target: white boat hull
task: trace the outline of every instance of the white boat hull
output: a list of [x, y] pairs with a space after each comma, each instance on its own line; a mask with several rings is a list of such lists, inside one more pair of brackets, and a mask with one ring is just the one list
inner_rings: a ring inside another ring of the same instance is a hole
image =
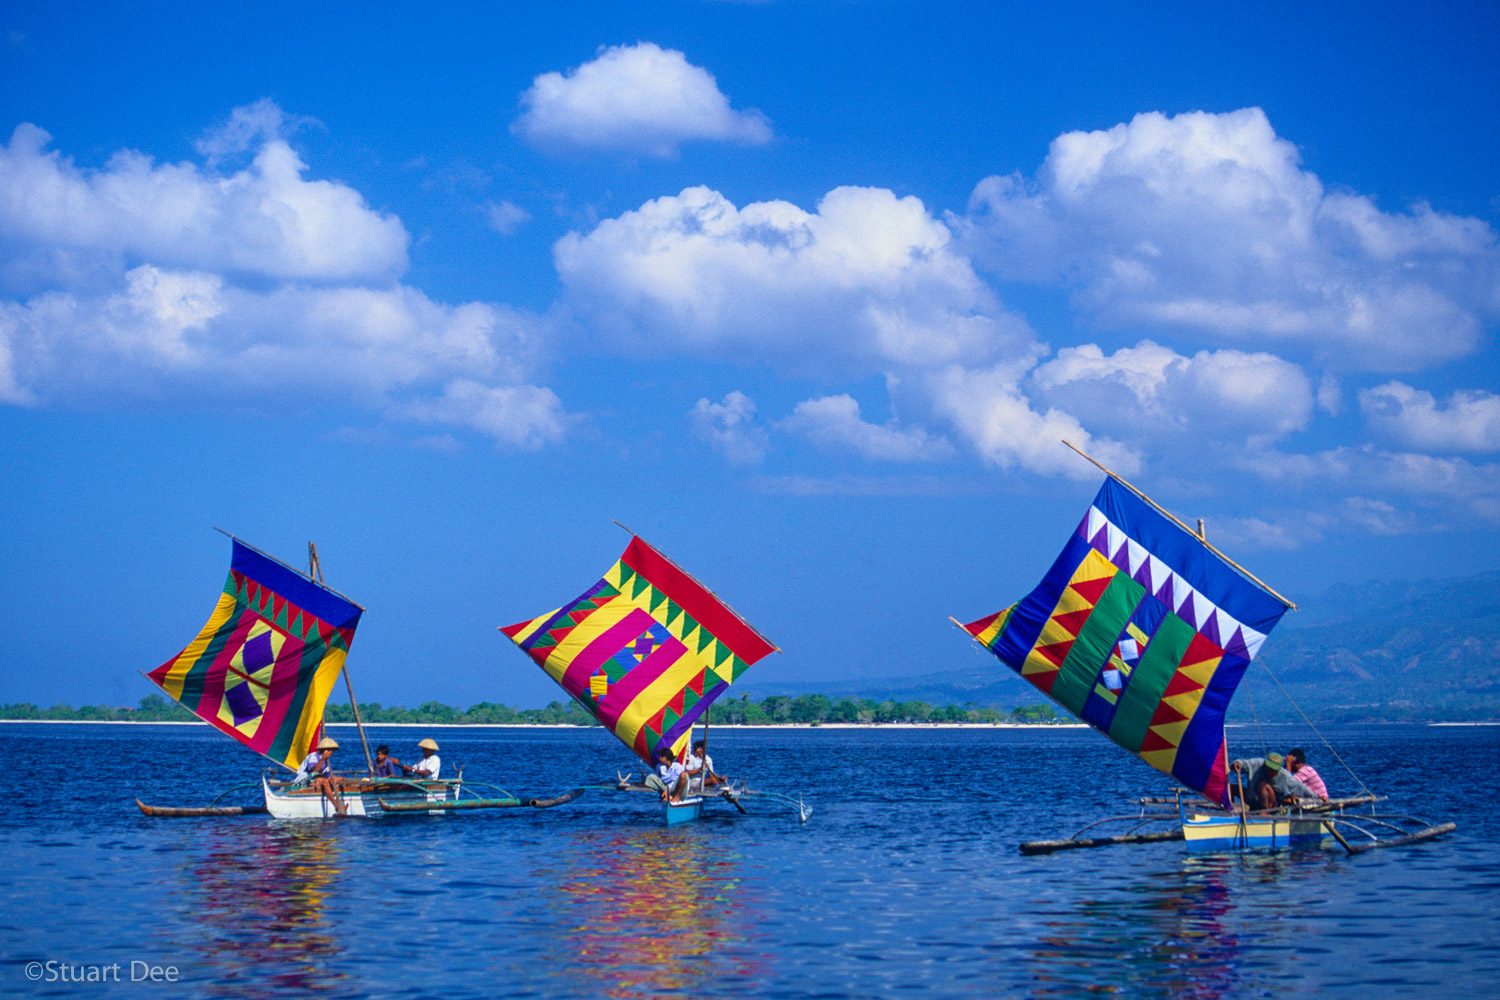
[[[392, 815], [381, 808], [379, 799], [394, 802], [427, 801], [437, 803], [457, 800], [461, 786], [461, 780], [400, 783], [368, 784], [364, 790], [348, 790], [340, 794], [346, 808], [343, 817], [376, 817]], [[311, 786], [294, 787], [289, 784], [272, 784], [263, 777], [263, 791], [267, 814], [278, 819], [316, 819], [337, 818], [341, 816], [335, 804]], [[441, 810], [433, 810], [427, 815], [442, 815]]]

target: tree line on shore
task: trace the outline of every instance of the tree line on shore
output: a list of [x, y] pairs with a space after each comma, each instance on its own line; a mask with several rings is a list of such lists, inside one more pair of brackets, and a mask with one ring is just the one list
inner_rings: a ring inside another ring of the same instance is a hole
[[[1048, 723], [1060, 720], [1053, 708], [1044, 704], [1026, 705], [1010, 710], [954, 704], [935, 706], [926, 702], [843, 698], [836, 700], [820, 694], [795, 696], [771, 696], [755, 701], [746, 696], [722, 699], [713, 705], [712, 723], [727, 725], [759, 725], [833, 723], [905, 724], [938, 723]], [[518, 709], [486, 701], [464, 710], [433, 701], [411, 708], [382, 706], [378, 703], [360, 703], [360, 719], [367, 724], [396, 723], [502, 725], [596, 725], [577, 703], [554, 701], [542, 709]], [[57, 705], [44, 709], [30, 703], [0, 705], [0, 720], [101, 721], [165, 722], [195, 720], [180, 704], [150, 693], [133, 708]], [[332, 723], [354, 722], [354, 712], [348, 704], [328, 704], [324, 721]]]

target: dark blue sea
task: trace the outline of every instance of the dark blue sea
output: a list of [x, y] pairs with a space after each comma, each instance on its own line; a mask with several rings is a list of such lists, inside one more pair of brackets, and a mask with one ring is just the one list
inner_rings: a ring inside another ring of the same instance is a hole
[[[1173, 842], [1025, 857], [1019, 841], [1060, 835], [1167, 788], [1154, 772], [1085, 729], [712, 730], [719, 770], [807, 798], [817, 811], [804, 826], [787, 807], [752, 799], [745, 817], [719, 804], [700, 823], [667, 831], [641, 797], [598, 791], [562, 808], [375, 820], [280, 822], [263, 818], [145, 819], [132, 802], [201, 805], [223, 788], [257, 780], [261, 760], [204, 727], [0, 724], [0, 755], [13, 769], [13, 791], [0, 818], [0, 996], [656, 997], [865, 998], [880, 996], [961, 997], [1451, 997], [1472, 1000], [1500, 995], [1500, 832], [1493, 772], [1500, 727], [1334, 726], [1323, 733], [1365, 782], [1392, 797], [1392, 809], [1459, 823], [1458, 833], [1437, 842], [1346, 858], [1341, 852], [1203, 856]], [[602, 730], [372, 729], [401, 756], [423, 734], [437, 737], [446, 767], [462, 762], [466, 777], [532, 796], [610, 778], [631, 760]], [[1354, 792], [1354, 781], [1307, 728], [1232, 729], [1233, 754], [1303, 745], [1336, 794]], [[344, 766], [360, 757], [354, 731], [338, 729]], [[123, 982], [62, 982], [111, 965]]]

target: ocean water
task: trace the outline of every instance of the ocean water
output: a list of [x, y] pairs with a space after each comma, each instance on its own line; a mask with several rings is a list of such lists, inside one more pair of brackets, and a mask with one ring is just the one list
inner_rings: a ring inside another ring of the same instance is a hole
[[[1500, 750], [1500, 727], [1334, 726], [1324, 733], [1367, 785], [1392, 797], [1391, 809], [1460, 824], [1457, 833], [1436, 842], [1348, 858], [1337, 852], [1193, 856], [1177, 842], [1022, 857], [1018, 841], [1064, 835], [1100, 816], [1130, 811], [1129, 799], [1166, 791], [1164, 779], [1090, 732], [1076, 729], [712, 730], [718, 768], [764, 788], [801, 793], [817, 810], [804, 826], [785, 805], [749, 800], [749, 817], [715, 804], [701, 822], [667, 831], [642, 797], [598, 790], [563, 808], [376, 820], [280, 822], [265, 818], [145, 819], [132, 803], [201, 805], [223, 788], [257, 780], [260, 760], [203, 727], [0, 724], [0, 757], [19, 769], [0, 828], [0, 996], [659, 997], [1297, 997], [1488, 997], [1500, 994], [1500, 835], [1491, 765]], [[446, 767], [463, 762], [466, 776], [530, 796], [609, 779], [631, 760], [601, 730], [434, 729]], [[1354, 780], [1306, 728], [1232, 729], [1232, 753], [1304, 745], [1335, 793], [1354, 792]], [[49, 976], [105, 975], [118, 962], [120, 983], [28, 979], [33, 961]], [[400, 757], [426, 732], [374, 726]], [[360, 757], [353, 731], [338, 730], [345, 767]]]

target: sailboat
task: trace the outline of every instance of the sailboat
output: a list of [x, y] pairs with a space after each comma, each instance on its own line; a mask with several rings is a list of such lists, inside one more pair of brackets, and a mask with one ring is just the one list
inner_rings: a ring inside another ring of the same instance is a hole
[[[1381, 797], [1370, 794], [1326, 801], [1312, 800], [1274, 810], [1252, 811], [1243, 808], [1242, 776], [1231, 768], [1224, 722], [1230, 700], [1266, 638], [1292, 604], [1206, 541], [1201, 521], [1197, 533], [1099, 462], [1073, 447], [1107, 476], [1088, 511], [1039, 585], [1020, 601], [994, 614], [958, 626], [1001, 661], [1075, 717], [1178, 784], [1172, 797], [1140, 799], [1138, 813], [1099, 820], [1066, 839], [1029, 842], [1020, 846], [1027, 853], [1158, 840], [1186, 840], [1193, 849], [1210, 850], [1339, 845], [1352, 852], [1433, 838], [1454, 829], [1453, 823], [1434, 826], [1416, 818], [1375, 812]], [[1124, 834], [1082, 837], [1098, 826], [1120, 822], [1128, 827]]]
[[[309, 570], [306, 574], [230, 535], [232, 546], [230, 573], [214, 610], [201, 632], [186, 648], [146, 676], [173, 699], [219, 731], [269, 759], [277, 767], [294, 772], [322, 737], [325, 704], [340, 675], [345, 680], [366, 764], [363, 778], [347, 779], [336, 798], [312, 786], [263, 775], [258, 783], [265, 807], [219, 806], [227, 791], [205, 807], [165, 807], [136, 803], [149, 816], [210, 816], [265, 812], [278, 819], [381, 816], [391, 814], [538, 805], [538, 800], [520, 799], [501, 790], [500, 797], [464, 797], [463, 778], [421, 780], [377, 778], [345, 662], [364, 608], [325, 585], [315, 547], [309, 542]], [[549, 806], [568, 799], [544, 800]]]
[[[710, 707], [750, 666], [779, 649], [682, 568], [633, 533], [629, 546], [603, 577], [570, 602], [538, 617], [499, 628], [596, 721], [609, 731], [642, 762], [642, 778], [651, 771], [659, 746], [669, 747], [675, 759], [683, 760], [695, 725], [702, 721], [706, 734]], [[705, 800], [722, 799], [745, 811], [739, 800], [751, 791], [732, 782], [719, 785], [695, 784], [680, 800], [661, 803], [662, 818], [669, 827], [700, 818]], [[643, 783], [621, 774], [613, 786], [622, 790], [648, 791]], [[795, 805], [803, 822], [811, 812], [799, 799]], [[755, 791], [759, 795], [791, 803], [780, 794]]]

